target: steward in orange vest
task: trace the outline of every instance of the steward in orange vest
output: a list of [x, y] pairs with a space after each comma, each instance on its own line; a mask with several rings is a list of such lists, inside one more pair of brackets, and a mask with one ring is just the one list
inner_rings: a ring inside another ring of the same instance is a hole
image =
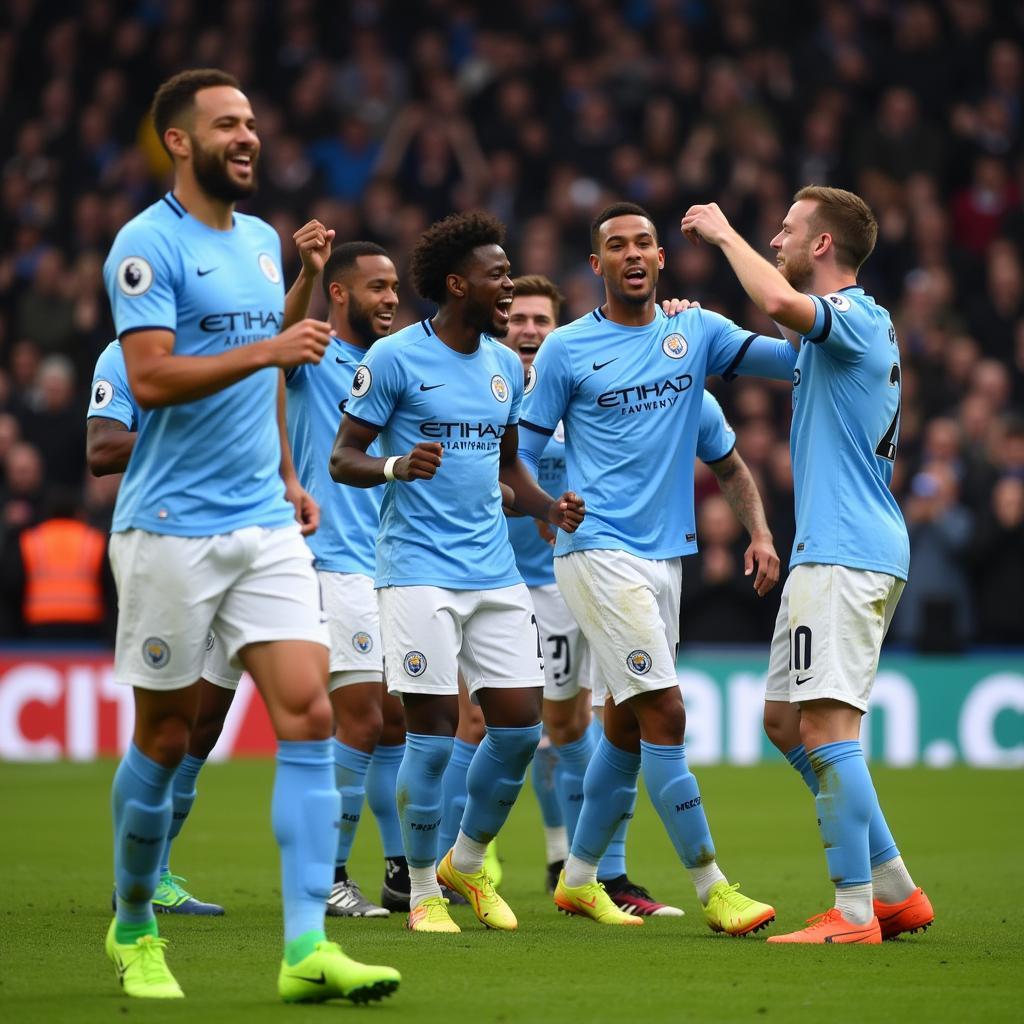
[[44, 631], [51, 635], [62, 625], [101, 627], [105, 618], [103, 571], [107, 537], [99, 531], [75, 518], [52, 518], [22, 532], [19, 541], [24, 577], [22, 620], [30, 633], [39, 627], [48, 627]]

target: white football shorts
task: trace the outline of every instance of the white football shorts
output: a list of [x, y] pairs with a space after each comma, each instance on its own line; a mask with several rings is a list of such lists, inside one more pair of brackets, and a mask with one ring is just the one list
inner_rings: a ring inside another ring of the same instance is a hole
[[431, 586], [396, 586], [377, 589], [385, 657], [385, 672], [389, 693], [458, 695], [458, 671], [462, 672], [472, 700], [479, 704], [476, 694], [480, 688], [510, 688], [544, 686], [544, 671], [540, 638], [528, 589], [521, 583], [508, 587], [484, 590], [452, 590]]
[[601, 681], [617, 705], [639, 694], [678, 685], [675, 662], [679, 633], [679, 614], [681, 583], [681, 558], [651, 561], [622, 550], [603, 549], [572, 552], [554, 558], [555, 573], [562, 596], [589, 643], [592, 677]]
[[157, 534], [135, 529], [113, 534], [110, 543], [110, 561], [118, 592], [119, 613], [115, 652], [114, 681], [151, 690], [174, 690], [193, 684], [203, 673], [210, 630], [223, 646], [229, 666], [239, 668], [238, 650], [251, 643], [284, 640], [301, 640], [330, 646], [326, 621], [320, 610], [318, 586], [311, 553], [296, 524], [274, 529], [254, 526], [211, 537], [185, 537]]
[[543, 644], [545, 681], [544, 699], [559, 701], [575, 698], [582, 688], [590, 689], [590, 660], [588, 643], [555, 583], [529, 588]]
[[784, 586], [771, 649], [765, 700], [794, 703], [818, 699], [835, 699], [866, 712], [878, 664], [881, 646], [906, 582], [888, 574], [825, 564], [803, 564], [793, 567]]
[[328, 621], [331, 648], [329, 664], [331, 690], [354, 683], [383, 682], [383, 650], [381, 640], [378, 604], [372, 578], [364, 574], [331, 572], [317, 570], [322, 606]]

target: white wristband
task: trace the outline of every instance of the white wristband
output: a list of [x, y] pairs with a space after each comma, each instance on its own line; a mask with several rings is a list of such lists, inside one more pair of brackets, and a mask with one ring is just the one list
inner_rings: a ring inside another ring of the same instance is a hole
[[383, 469], [384, 476], [387, 481], [392, 482], [396, 479], [394, 471], [394, 467], [401, 456], [393, 455], [386, 459]]

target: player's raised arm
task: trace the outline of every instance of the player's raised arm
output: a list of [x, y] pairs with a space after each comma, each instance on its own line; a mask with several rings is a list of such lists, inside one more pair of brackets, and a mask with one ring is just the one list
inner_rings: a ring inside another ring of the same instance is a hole
[[371, 487], [395, 480], [406, 482], [431, 479], [441, 466], [443, 447], [435, 442], [418, 443], [407, 455], [380, 457], [368, 455], [366, 450], [378, 435], [378, 431], [368, 424], [355, 420], [346, 414], [342, 419], [330, 458], [330, 474], [336, 482], [358, 487]]
[[307, 314], [309, 305], [316, 282], [331, 254], [335, 230], [326, 228], [320, 221], [314, 219], [308, 222], [295, 232], [293, 237], [301, 259], [301, 267], [298, 276], [286, 295], [283, 326], [287, 328], [303, 319]]
[[163, 329], [140, 329], [121, 336], [130, 386], [140, 406], [145, 409], [192, 402], [213, 394], [262, 369], [275, 366], [285, 369], [306, 363], [319, 363], [330, 339], [330, 326], [325, 322], [306, 319], [272, 338], [235, 348], [213, 356], [180, 356], [174, 354], [174, 332]]
[[[703, 240], [720, 248], [728, 260], [746, 293], [758, 307], [779, 324], [803, 335], [809, 332], [814, 324], [816, 312], [813, 301], [806, 295], [796, 290], [780, 272], [761, 256], [734, 230], [716, 203], [691, 206], [682, 219], [681, 226], [682, 233], [695, 244]], [[831, 244], [831, 236], [823, 235], [828, 241], [821, 244]]]

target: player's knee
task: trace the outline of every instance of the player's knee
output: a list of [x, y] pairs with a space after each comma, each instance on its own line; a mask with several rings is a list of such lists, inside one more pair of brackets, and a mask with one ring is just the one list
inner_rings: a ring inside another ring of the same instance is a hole
[[191, 756], [202, 759], [206, 759], [212, 751], [222, 732], [224, 721], [224, 716], [216, 716], [197, 720], [191, 734], [188, 751]]
[[182, 760], [189, 749], [191, 730], [191, 722], [185, 717], [174, 715], [165, 717], [136, 729], [135, 740], [136, 746], [148, 757], [167, 768], [176, 767]]
[[765, 703], [763, 717], [763, 724], [766, 735], [776, 748], [785, 753], [797, 746], [800, 742], [799, 716], [794, 717], [789, 711], [790, 706], [771, 701]]
[[383, 717], [379, 706], [364, 706], [358, 715], [346, 715], [339, 717], [337, 733], [342, 742], [361, 750], [373, 750], [381, 740], [383, 728]]
[[561, 708], [560, 703], [570, 704], [573, 702], [560, 702], [556, 704], [554, 702], [545, 704], [543, 720], [545, 731], [556, 747], [578, 741], [585, 733], [588, 723], [582, 722], [579, 715], [574, 713], [574, 709], [570, 707]]

